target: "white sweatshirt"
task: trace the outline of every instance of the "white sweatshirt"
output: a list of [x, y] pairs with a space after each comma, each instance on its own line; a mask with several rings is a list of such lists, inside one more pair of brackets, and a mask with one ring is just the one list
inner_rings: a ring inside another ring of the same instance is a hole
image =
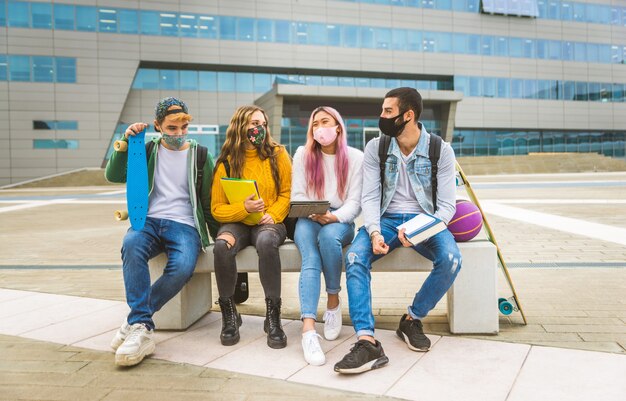
[[293, 158], [292, 176], [291, 201], [298, 201], [329, 200], [331, 209], [335, 209], [332, 213], [343, 223], [351, 223], [359, 214], [361, 209], [362, 173], [363, 153], [359, 150], [348, 146], [348, 176], [346, 190], [347, 195], [345, 200], [341, 200], [338, 195], [337, 186], [337, 180], [335, 170], [335, 155], [328, 155], [323, 153], [324, 189], [324, 199], [318, 199], [312, 191], [307, 194], [307, 189], [305, 169], [305, 149], [302, 145], [297, 150]]

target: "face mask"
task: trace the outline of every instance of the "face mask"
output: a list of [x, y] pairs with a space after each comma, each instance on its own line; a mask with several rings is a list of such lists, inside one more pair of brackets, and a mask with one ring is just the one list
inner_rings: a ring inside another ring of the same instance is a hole
[[263, 143], [266, 136], [266, 131], [265, 126], [261, 125], [256, 126], [256, 127], [248, 129], [247, 134], [247, 136], [251, 143], [256, 147], [261, 147]]
[[186, 134], [182, 135], [176, 135], [176, 136], [163, 133], [162, 134], [162, 138], [165, 143], [170, 147], [176, 150], [179, 150], [185, 144], [187, 136]]
[[333, 143], [337, 137], [338, 133], [337, 134], [337, 129], [338, 125], [333, 127], [319, 127], [313, 131], [313, 137], [319, 144], [323, 146], [327, 146]]
[[396, 125], [397, 120], [402, 117], [403, 113], [399, 113], [399, 115], [395, 117], [389, 118], [379, 117], [379, 127], [382, 133], [391, 137], [396, 137], [400, 135], [403, 130], [404, 126], [409, 122], [404, 120], [400, 125]]

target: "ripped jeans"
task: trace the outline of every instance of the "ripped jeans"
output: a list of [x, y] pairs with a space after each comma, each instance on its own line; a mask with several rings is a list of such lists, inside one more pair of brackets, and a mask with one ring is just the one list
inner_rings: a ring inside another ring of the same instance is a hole
[[237, 278], [236, 253], [250, 245], [255, 246], [258, 256], [258, 265], [259, 277], [265, 293], [265, 297], [275, 299], [280, 298], [281, 292], [281, 266], [278, 247], [286, 240], [286, 230], [283, 223], [248, 226], [242, 223], [227, 223], [220, 227], [217, 237], [224, 233], [230, 233], [235, 239], [235, 243], [231, 248], [224, 239], [216, 239], [213, 251], [214, 259], [215, 273], [219, 296], [224, 299], [234, 295]]
[[[433, 262], [433, 268], [420, 289], [415, 295], [412, 303], [408, 308], [408, 313], [415, 319], [423, 319], [444, 295], [453, 283], [461, 267], [461, 255], [453, 236], [449, 230], [445, 230], [417, 245], [413, 246], [414, 250]], [[374, 316], [372, 310], [371, 277], [371, 263], [385, 255], [374, 255], [369, 235], [365, 227], [361, 227], [354, 241], [346, 254], [345, 264], [350, 316], [357, 336], [374, 335]], [[398, 214], [384, 213], [380, 220], [381, 232], [390, 251], [402, 246], [398, 238], [396, 227], [416, 216], [415, 214]]]

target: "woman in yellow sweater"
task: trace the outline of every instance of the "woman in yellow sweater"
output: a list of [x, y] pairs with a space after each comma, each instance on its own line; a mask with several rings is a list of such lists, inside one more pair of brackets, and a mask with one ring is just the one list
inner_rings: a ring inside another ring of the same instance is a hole
[[[236, 110], [227, 129], [225, 142], [217, 160], [212, 188], [211, 207], [214, 218], [221, 224], [214, 247], [215, 274], [219, 293], [219, 303], [222, 314], [222, 327], [220, 338], [222, 345], [234, 345], [240, 340], [239, 327], [242, 322], [233, 300], [237, 277], [236, 253], [249, 245], [255, 245], [259, 258], [259, 277], [265, 293], [266, 317], [264, 324], [268, 346], [272, 348], [286, 347], [287, 339], [280, 322], [281, 296], [281, 268], [278, 247], [285, 241], [286, 231], [283, 221], [288, 214], [291, 188], [291, 161], [286, 149], [273, 140], [268, 129], [267, 116], [263, 109], [255, 106], [242, 106]], [[256, 180], [260, 196], [259, 200], [254, 200], [252, 195], [242, 202], [230, 204], [220, 182], [225, 177]], [[249, 215], [257, 212], [263, 213], [258, 224], [251, 225]]]

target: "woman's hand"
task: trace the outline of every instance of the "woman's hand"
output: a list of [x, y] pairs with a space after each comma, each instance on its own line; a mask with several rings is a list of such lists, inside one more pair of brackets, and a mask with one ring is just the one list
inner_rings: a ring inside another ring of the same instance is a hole
[[261, 219], [258, 224], [260, 225], [267, 224], [275, 224], [274, 220], [273, 219], [269, 214], [265, 213]]
[[331, 223], [337, 222], [339, 221], [337, 217], [329, 211], [322, 215], [320, 214], [313, 214], [309, 216], [310, 219], [322, 225], [325, 225]]
[[261, 212], [263, 212], [265, 207], [263, 199], [259, 198], [258, 200], [252, 200], [255, 196], [255, 194], [251, 194], [253, 195], [248, 196], [244, 202], [244, 207], [248, 213]]

